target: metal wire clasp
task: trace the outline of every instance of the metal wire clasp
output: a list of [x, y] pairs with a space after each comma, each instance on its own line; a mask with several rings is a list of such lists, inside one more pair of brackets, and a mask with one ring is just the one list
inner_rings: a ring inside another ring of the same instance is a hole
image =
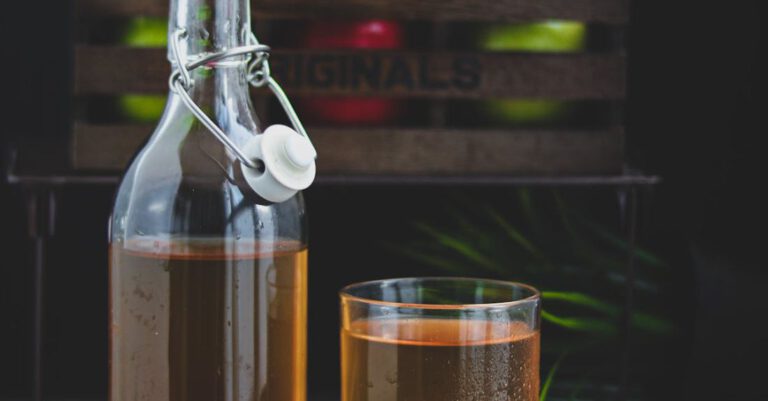
[[260, 44], [252, 32], [249, 37], [249, 45], [236, 47], [218, 52], [208, 54], [192, 62], [188, 61], [186, 57], [179, 49], [179, 42], [187, 36], [186, 29], [180, 28], [175, 31], [170, 44], [171, 54], [175, 64], [169, 79], [170, 89], [179, 96], [184, 104], [201, 123], [244, 165], [250, 168], [256, 169], [261, 168], [258, 164], [248, 158], [237, 145], [232, 142], [226, 134], [194, 101], [189, 94], [195, 83], [191, 76], [191, 71], [206, 65], [225, 59], [249, 54], [247, 77], [250, 84], [255, 87], [267, 86], [277, 98], [294, 128], [299, 134], [306, 137], [311, 145], [311, 140], [287, 96], [278, 83], [272, 78], [268, 60], [270, 47]]

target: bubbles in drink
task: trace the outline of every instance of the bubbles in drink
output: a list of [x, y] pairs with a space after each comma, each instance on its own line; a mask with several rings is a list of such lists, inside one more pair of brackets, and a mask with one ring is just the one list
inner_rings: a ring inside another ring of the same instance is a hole
[[520, 322], [426, 318], [410, 319], [384, 318], [352, 322], [348, 328], [342, 330], [342, 373], [345, 378], [342, 390], [342, 401], [425, 401], [440, 400], [483, 401], [533, 401], [538, 399], [539, 385], [539, 333]]

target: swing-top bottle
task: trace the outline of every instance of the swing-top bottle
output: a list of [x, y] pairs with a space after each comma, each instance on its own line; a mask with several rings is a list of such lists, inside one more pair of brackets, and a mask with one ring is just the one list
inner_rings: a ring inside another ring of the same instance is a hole
[[[314, 178], [314, 149], [287, 127], [271, 127], [283, 134], [265, 135], [249, 100], [249, 66], [254, 54], [234, 54], [188, 69], [196, 60], [253, 44], [248, 0], [172, 0], [169, 27], [169, 56], [179, 88], [222, 132], [225, 138], [218, 138], [189, 107], [179, 90], [172, 90], [163, 116], [155, 132], [130, 164], [118, 189], [110, 225], [110, 401], [185, 401], [190, 400], [221, 401], [301, 401], [305, 400], [307, 263], [306, 213], [301, 191]], [[246, 165], [233, 150], [252, 158]]]

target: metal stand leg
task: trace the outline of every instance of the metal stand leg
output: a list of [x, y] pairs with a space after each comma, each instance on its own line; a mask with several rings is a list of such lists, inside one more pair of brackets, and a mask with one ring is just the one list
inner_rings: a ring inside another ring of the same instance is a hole
[[627, 245], [626, 282], [624, 306], [621, 319], [621, 355], [618, 400], [627, 400], [629, 396], [631, 357], [632, 312], [634, 308], [635, 267], [636, 262], [635, 258], [638, 223], [638, 188], [633, 186], [628, 188], [619, 189], [619, 199], [622, 209], [624, 220], [623, 224], [627, 232]]
[[53, 190], [46, 188], [33, 188], [27, 193], [28, 221], [28, 231], [34, 247], [33, 261], [34, 265], [34, 299], [33, 322], [33, 342], [32, 381], [33, 385], [32, 396], [32, 401], [42, 401], [43, 372], [42, 359], [43, 348], [45, 268], [47, 244], [48, 239], [53, 235], [55, 214], [55, 198]]

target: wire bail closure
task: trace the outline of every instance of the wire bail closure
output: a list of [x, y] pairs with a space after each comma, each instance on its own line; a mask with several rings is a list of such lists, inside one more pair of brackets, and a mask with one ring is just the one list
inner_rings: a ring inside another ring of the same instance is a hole
[[170, 44], [170, 49], [175, 65], [169, 79], [170, 89], [179, 96], [184, 104], [201, 123], [244, 165], [252, 169], [259, 169], [261, 166], [249, 158], [226, 134], [194, 101], [188, 93], [195, 85], [190, 72], [196, 69], [224, 59], [241, 56], [248, 55], [247, 79], [250, 85], [258, 88], [267, 86], [278, 100], [296, 131], [307, 139], [314, 150], [314, 146], [290, 101], [282, 88], [271, 75], [268, 59], [271, 48], [259, 43], [252, 31], [249, 37], [249, 45], [236, 47], [208, 54], [193, 62], [189, 62], [179, 49], [179, 42], [188, 36], [185, 28], [180, 28], [175, 31]]

